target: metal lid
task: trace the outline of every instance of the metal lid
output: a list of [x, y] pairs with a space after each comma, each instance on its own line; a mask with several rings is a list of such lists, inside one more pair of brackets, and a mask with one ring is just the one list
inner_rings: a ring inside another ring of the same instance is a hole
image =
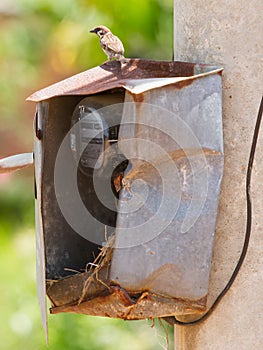
[[185, 62], [165, 61], [159, 61], [136, 59], [129, 59], [126, 64], [122, 64], [118, 61], [107, 62], [100, 66], [95, 67], [54, 84], [36, 92], [27, 98], [28, 101], [38, 102], [52, 98], [56, 96], [73, 95], [82, 95], [93, 94], [116, 88], [124, 88], [135, 94], [138, 94], [144, 91], [158, 87], [171, 84], [182, 85], [189, 84], [196, 76], [211, 74], [220, 73], [222, 68], [209, 65]]

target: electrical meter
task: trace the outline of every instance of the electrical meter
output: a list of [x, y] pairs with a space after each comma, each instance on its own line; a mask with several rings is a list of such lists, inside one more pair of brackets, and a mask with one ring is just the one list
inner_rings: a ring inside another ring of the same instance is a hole
[[73, 115], [73, 122], [74, 124], [70, 134], [71, 147], [76, 159], [80, 159], [79, 160], [80, 169], [85, 172], [91, 169], [97, 169], [101, 168], [103, 161], [103, 154], [105, 147], [105, 141], [107, 141], [109, 135], [107, 125], [104, 119], [95, 108], [82, 104], [78, 106]]
[[110, 180], [113, 193], [118, 197], [122, 175], [128, 164], [128, 161], [118, 148], [118, 139], [123, 109], [123, 105], [119, 95], [100, 95], [88, 97], [81, 100], [76, 107], [72, 116], [71, 123], [70, 142], [70, 146], [81, 173], [87, 176], [92, 176], [95, 174], [96, 178], [106, 179]]

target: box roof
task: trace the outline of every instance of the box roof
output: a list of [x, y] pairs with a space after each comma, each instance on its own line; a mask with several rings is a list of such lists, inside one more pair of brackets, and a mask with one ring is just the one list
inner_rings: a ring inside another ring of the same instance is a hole
[[27, 98], [28, 101], [38, 102], [52, 98], [56, 96], [75, 95], [86, 95], [93, 94], [116, 88], [124, 88], [135, 94], [154, 88], [171, 84], [183, 85], [187, 80], [187, 85], [194, 79], [203, 75], [218, 73], [222, 71], [222, 68], [209, 65], [185, 62], [171, 61], [159, 61], [136, 59], [128, 59], [126, 64], [122, 64], [118, 61], [104, 62], [106, 63], [75, 75], [36, 92]]

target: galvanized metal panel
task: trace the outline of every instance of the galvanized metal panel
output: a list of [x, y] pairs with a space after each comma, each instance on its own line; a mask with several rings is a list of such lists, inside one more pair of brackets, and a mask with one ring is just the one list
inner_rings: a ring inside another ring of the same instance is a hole
[[[46, 263], [46, 279], [58, 279], [73, 274], [72, 270], [83, 271], [87, 263], [93, 261], [95, 256], [99, 253], [99, 243], [105, 242], [105, 225], [98, 220], [90, 221], [88, 217], [89, 210], [96, 217], [110, 225], [115, 226], [115, 213], [107, 209], [99, 202], [94, 189], [92, 176], [88, 176], [78, 168], [78, 163], [75, 152], [70, 148], [70, 130], [72, 122], [76, 120], [74, 112], [80, 102], [84, 104], [82, 96], [68, 96], [54, 98], [49, 101], [49, 111], [45, 131], [45, 141], [46, 145], [43, 168], [42, 188], [43, 204], [43, 219], [45, 239]], [[102, 105], [112, 102], [116, 102], [116, 96], [112, 94], [108, 96], [98, 96], [90, 97], [90, 106], [94, 107], [95, 103]], [[118, 93], [119, 101], [123, 99], [123, 95]], [[82, 205], [80, 210], [78, 209], [79, 200]], [[110, 226], [108, 231], [110, 235]]]
[[[197, 72], [195, 75], [183, 77], [178, 77], [174, 78], [170, 77], [166, 78], [156, 78], [138, 79], [134, 79], [126, 80], [124, 88], [134, 94], [140, 94], [147, 91], [171, 85], [178, 85], [182, 87], [186, 85], [195, 80], [211, 75], [217, 74], [222, 72], [223, 68], [213, 69], [210, 70], [210, 67], [207, 67], [207, 72], [203, 72], [201, 69], [198, 74]], [[195, 71], [197, 70], [195, 66]]]
[[[123, 126], [120, 132], [121, 150], [126, 157], [133, 160], [132, 167], [123, 179], [124, 187], [121, 192], [118, 213], [115, 246], [111, 269], [111, 280], [130, 292], [140, 292], [147, 291], [176, 298], [195, 300], [205, 297], [207, 293], [220, 187], [223, 170], [223, 158], [221, 77], [217, 73], [186, 81], [184, 86], [179, 89], [174, 84], [135, 95], [127, 93], [126, 103], [134, 101], [134, 107], [128, 104], [123, 116]], [[123, 142], [131, 138], [133, 142]]]
[[0, 159], [0, 173], [4, 173], [11, 172], [33, 165], [33, 153], [22, 153], [24, 154], [20, 154]]
[[35, 122], [36, 129], [35, 130], [36, 134], [34, 140], [35, 140], [34, 145], [35, 173], [35, 188], [36, 192], [35, 209], [36, 231], [36, 270], [37, 286], [38, 298], [39, 302], [42, 322], [46, 337], [46, 341], [48, 341], [48, 325], [47, 314], [46, 291], [46, 270], [44, 237], [43, 220], [43, 208], [42, 189], [43, 167], [44, 152], [43, 137], [43, 132], [45, 128], [45, 124], [47, 116], [48, 110], [48, 103], [44, 102], [40, 102], [37, 106], [37, 110]]

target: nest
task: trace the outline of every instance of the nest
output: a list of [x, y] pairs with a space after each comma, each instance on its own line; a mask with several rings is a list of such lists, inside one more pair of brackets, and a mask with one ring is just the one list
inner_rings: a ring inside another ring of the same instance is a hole
[[[85, 299], [88, 291], [91, 284], [96, 282], [97, 281], [107, 288], [110, 289], [109, 285], [99, 277], [99, 272], [105, 267], [110, 266], [111, 261], [112, 257], [112, 253], [114, 244], [115, 236], [113, 233], [110, 238], [111, 239], [106, 239], [106, 244], [102, 247], [100, 252], [96, 258], [95, 259], [93, 263], [88, 263], [87, 266], [90, 266], [88, 271], [92, 271], [92, 272], [86, 280], [84, 284], [81, 296], [78, 301], [78, 304], [82, 303]], [[109, 270], [107, 268], [107, 273], [104, 279], [104, 280], [108, 280], [109, 276], [108, 274]]]

